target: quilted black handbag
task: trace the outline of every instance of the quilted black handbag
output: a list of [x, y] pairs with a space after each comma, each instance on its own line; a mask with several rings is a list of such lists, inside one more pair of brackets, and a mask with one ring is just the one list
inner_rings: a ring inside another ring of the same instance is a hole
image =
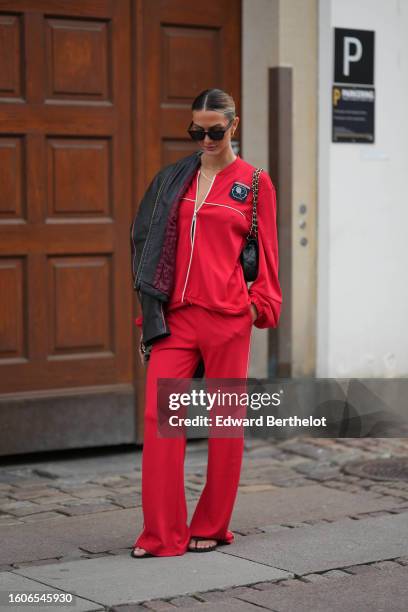
[[258, 197], [259, 175], [263, 168], [256, 168], [253, 174], [252, 181], [253, 202], [252, 221], [251, 227], [246, 239], [247, 241], [245, 246], [241, 252], [240, 259], [244, 274], [245, 281], [248, 282], [254, 281], [257, 277], [258, 273], [259, 259], [259, 252], [257, 234], [257, 215], [256, 210]]

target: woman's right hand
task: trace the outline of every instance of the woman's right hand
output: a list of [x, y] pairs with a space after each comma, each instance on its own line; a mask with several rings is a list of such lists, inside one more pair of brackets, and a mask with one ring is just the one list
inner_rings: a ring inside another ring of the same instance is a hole
[[139, 343], [139, 350], [138, 350], [141, 363], [143, 366], [145, 365], [144, 354], [142, 351], [141, 346], [141, 344], [143, 340], [143, 335], [141, 335]]

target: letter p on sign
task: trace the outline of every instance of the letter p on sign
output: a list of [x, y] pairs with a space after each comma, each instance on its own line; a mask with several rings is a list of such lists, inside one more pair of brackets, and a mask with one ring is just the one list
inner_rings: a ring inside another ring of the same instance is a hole
[[366, 85], [374, 85], [374, 31], [339, 28], [334, 28], [334, 83], [343, 84]]
[[362, 43], [358, 38], [346, 36], [344, 37], [343, 50], [343, 74], [348, 77], [350, 76], [350, 66], [351, 62], [358, 62], [362, 58], [363, 50]]

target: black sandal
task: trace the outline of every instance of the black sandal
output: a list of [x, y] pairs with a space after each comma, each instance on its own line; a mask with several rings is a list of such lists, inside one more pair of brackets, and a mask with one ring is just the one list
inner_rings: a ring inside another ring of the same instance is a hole
[[210, 540], [213, 538], [206, 537], [192, 536], [190, 539], [195, 540], [195, 544], [194, 548], [190, 548], [190, 546], [189, 545], [188, 550], [195, 553], [208, 552], [216, 550], [216, 549], [218, 545], [218, 541], [216, 544], [207, 546], [208, 547], [197, 547], [198, 541], [206, 540]]
[[130, 553], [130, 556], [135, 559], [141, 559], [149, 557], [153, 557], [156, 556], [146, 551], [144, 554], [140, 555], [134, 554], [135, 547], [134, 549], [133, 547]]

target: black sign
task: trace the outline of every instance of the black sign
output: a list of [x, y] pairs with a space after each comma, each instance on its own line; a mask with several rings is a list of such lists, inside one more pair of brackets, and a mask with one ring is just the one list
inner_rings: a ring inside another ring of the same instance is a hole
[[332, 86], [332, 142], [374, 143], [374, 115], [375, 89], [372, 87], [362, 87], [340, 86]]
[[337, 28], [335, 28], [334, 71], [334, 82], [367, 85], [374, 85], [374, 31]]

